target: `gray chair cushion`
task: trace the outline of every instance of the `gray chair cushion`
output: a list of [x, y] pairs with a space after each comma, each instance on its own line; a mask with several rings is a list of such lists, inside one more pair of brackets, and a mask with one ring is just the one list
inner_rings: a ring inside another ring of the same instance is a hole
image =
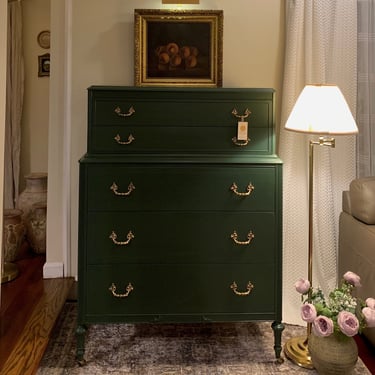
[[350, 207], [352, 215], [359, 220], [367, 224], [371, 225], [375, 224], [375, 177], [365, 177], [356, 179], [351, 182], [349, 190], [350, 196]]

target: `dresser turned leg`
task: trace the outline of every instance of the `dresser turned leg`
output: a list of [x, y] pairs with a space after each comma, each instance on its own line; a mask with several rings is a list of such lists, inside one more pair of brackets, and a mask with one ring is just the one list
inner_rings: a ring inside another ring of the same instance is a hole
[[283, 364], [284, 360], [281, 356], [282, 347], [281, 344], [281, 339], [282, 331], [283, 331], [285, 327], [283, 323], [274, 321], [271, 326], [274, 332], [274, 349], [277, 363], [281, 364], [282, 362]]
[[86, 363], [85, 359], [82, 357], [84, 357], [85, 349], [85, 336], [87, 329], [88, 328], [84, 325], [78, 325], [76, 331], [77, 347], [76, 352], [76, 356], [77, 362], [80, 366], [84, 366]]
[[82, 360], [77, 359], [77, 363], [79, 366], [80, 367], [84, 367], [86, 364], [87, 363], [85, 359], [80, 359]]

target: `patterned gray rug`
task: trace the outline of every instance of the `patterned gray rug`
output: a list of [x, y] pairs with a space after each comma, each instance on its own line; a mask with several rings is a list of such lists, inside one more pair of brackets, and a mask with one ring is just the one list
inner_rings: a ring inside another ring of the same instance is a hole
[[[273, 333], [270, 322], [247, 323], [175, 324], [156, 325], [152, 324], [125, 324], [91, 325], [86, 337], [86, 366], [79, 367], [75, 359], [75, 333], [77, 313], [76, 303], [66, 303], [57, 323], [39, 369], [36, 375], [178, 375], [257, 375], [290, 374], [316, 374], [315, 370], [302, 369], [286, 359], [282, 364], [276, 363], [273, 348]], [[283, 343], [291, 337], [305, 334], [305, 327], [286, 325], [283, 335]], [[371, 375], [360, 359], [353, 375]]]

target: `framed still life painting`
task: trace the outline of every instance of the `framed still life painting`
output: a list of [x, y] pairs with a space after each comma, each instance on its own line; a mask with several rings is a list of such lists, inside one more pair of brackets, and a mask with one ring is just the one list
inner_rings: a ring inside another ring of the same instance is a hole
[[134, 14], [135, 18], [134, 26], [135, 36], [135, 86], [189, 86], [222, 87], [223, 46], [223, 10], [182, 10], [136, 9]]

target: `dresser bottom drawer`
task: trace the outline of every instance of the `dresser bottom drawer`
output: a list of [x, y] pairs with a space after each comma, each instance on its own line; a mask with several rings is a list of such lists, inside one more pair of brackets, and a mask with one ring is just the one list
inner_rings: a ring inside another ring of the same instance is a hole
[[[253, 316], [257, 319], [274, 319], [276, 302], [276, 281], [275, 266], [271, 264], [239, 264], [235, 265], [219, 264], [212, 265], [184, 264], [167, 265], [162, 264], [130, 265], [93, 265], [88, 267], [85, 280], [81, 281], [85, 290], [81, 294], [83, 299], [80, 303], [80, 311], [84, 316], [84, 320], [89, 322], [112, 321], [194, 321], [204, 319], [219, 320], [227, 314], [242, 314], [246, 316]], [[126, 288], [130, 283], [133, 289], [128, 292]], [[237, 290], [233, 284], [237, 283]]]

